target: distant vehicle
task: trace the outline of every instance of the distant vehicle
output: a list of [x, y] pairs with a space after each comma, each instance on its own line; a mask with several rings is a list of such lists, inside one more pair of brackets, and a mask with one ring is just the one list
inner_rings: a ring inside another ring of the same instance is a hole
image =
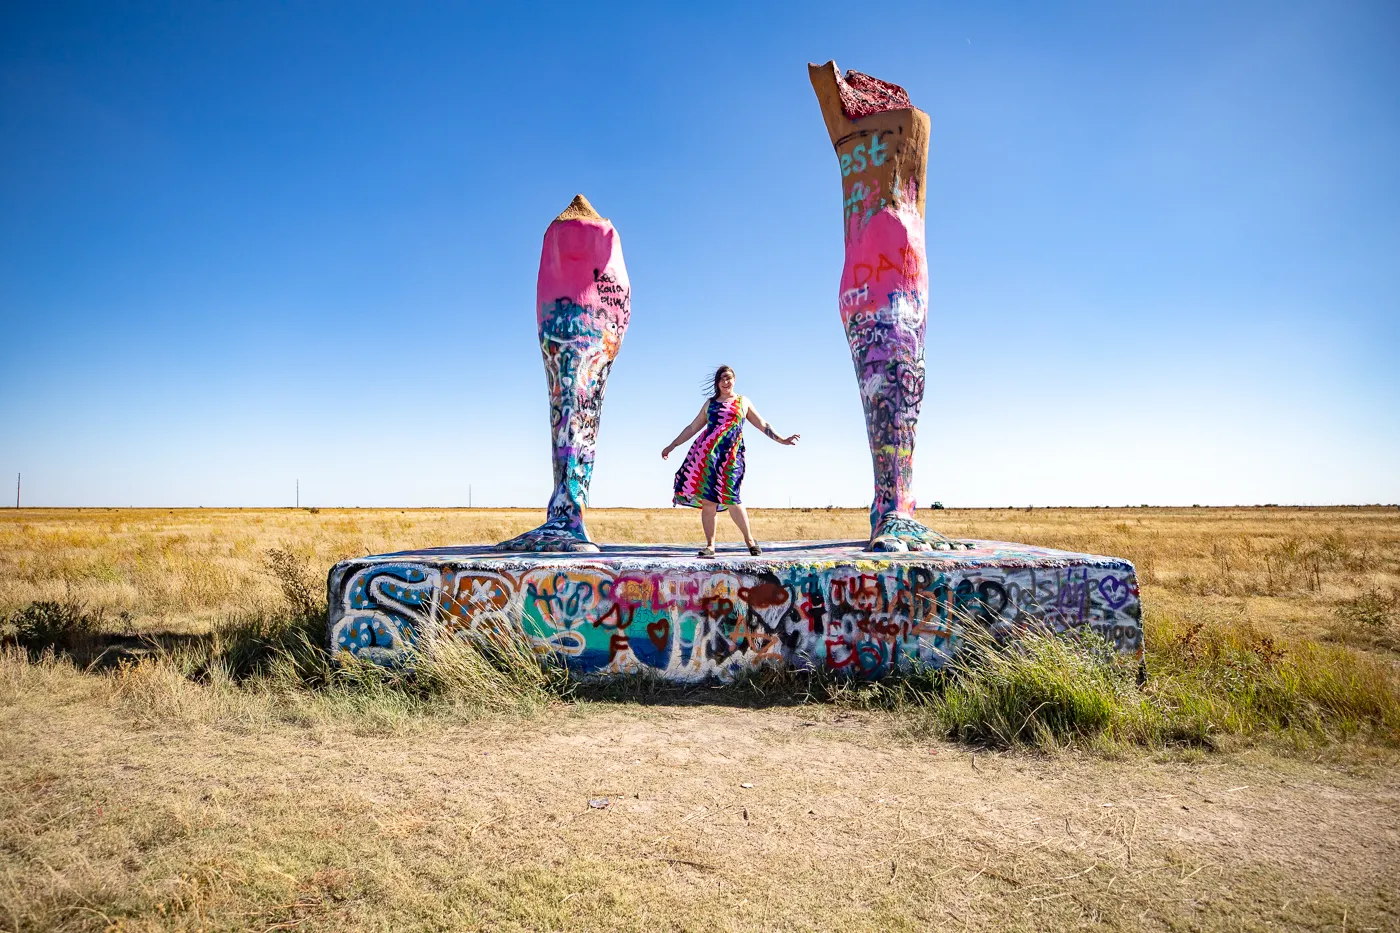
[[942, 510], [946, 508], [940, 501], [936, 501], [929, 507], [933, 510]]

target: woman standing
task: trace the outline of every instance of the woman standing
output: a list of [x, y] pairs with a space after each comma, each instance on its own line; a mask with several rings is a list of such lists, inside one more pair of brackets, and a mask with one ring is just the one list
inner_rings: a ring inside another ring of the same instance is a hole
[[701, 509], [701, 519], [707, 545], [698, 552], [699, 557], [714, 558], [715, 519], [717, 511], [729, 511], [752, 556], [763, 553], [751, 535], [747, 514], [740, 500], [740, 489], [745, 469], [742, 430], [744, 421], [749, 421], [776, 442], [789, 446], [796, 444], [801, 435], [779, 436], [752, 406], [748, 399], [734, 393], [735, 376], [731, 367], [723, 365], [713, 373], [711, 396], [692, 421], [661, 454], [666, 460], [672, 451], [700, 432], [700, 436], [692, 445], [675, 477], [673, 503]]

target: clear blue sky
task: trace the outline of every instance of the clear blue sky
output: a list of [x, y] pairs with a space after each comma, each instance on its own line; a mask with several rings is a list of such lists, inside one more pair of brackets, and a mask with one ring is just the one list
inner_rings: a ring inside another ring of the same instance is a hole
[[540, 242], [546, 223], [580, 191], [620, 229], [633, 287], [633, 321], [607, 389], [592, 504], [666, 505], [674, 466], [658, 453], [698, 408], [702, 373], [723, 361], [737, 368], [740, 389], [779, 430], [804, 435], [791, 450], [751, 435], [745, 501], [759, 505], [868, 505], [872, 482], [857, 389], [835, 304], [842, 249], [839, 172], [804, 67], [830, 59], [903, 85], [934, 124], [927, 202], [931, 298], [925, 403], [915, 470], [918, 500], [952, 505], [1339, 503], [1400, 501], [1400, 3], [1236, 3], [534, 4], [223, 2], [0, 5], [0, 474], [21, 472], [29, 505], [285, 505], [299, 477], [303, 505], [458, 505], [544, 505], [550, 490], [546, 395], [532, 308]]

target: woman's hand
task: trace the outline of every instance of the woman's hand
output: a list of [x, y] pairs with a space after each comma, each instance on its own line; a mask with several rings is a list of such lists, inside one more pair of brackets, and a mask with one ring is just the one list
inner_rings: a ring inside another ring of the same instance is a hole
[[662, 451], [661, 456], [663, 460], [668, 459], [670, 453], [673, 451], [674, 447], [672, 446], [666, 446]]
[[778, 442], [786, 446], [792, 446], [796, 444], [800, 438], [800, 434], [793, 434], [793, 435], [780, 439]]

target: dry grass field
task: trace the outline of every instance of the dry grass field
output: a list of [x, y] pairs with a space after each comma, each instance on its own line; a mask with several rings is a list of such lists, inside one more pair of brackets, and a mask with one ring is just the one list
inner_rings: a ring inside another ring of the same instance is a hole
[[[1271, 712], [1267, 727], [1221, 720], [1198, 740], [1115, 744], [1073, 742], [998, 750], [950, 741], [905, 708], [859, 695], [818, 700], [761, 685], [670, 694], [572, 695], [518, 704], [426, 703], [375, 682], [313, 691], [283, 678], [237, 683], [215, 666], [197, 675], [157, 658], [89, 669], [7, 647], [0, 662], [0, 930], [918, 930], [938, 928], [1236, 930], [1400, 929], [1400, 718], [1400, 509], [956, 510], [924, 514], [950, 535], [1011, 540], [1128, 557], [1137, 564], [1148, 614], [1149, 662], [1167, 667], [1233, 638], [1302, 676], [1312, 667], [1332, 672], [1307, 702], [1327, 710], [1323, 728], [1297, 729]], [[270, 548], [294, 554], [315, 578], [340, 558], [406, 548], [496, 541], [534, 526], [538, 512], [506, 510], [21, 510], [0, 514], [0, 618], [44, 600], [78, 606], [110, 634], [199, 637], [238, 617], [284, 612], [284, 582], [267, 569]], [[689, 510], [595, 510], [588, 518], [595, 539], [694, 542], [699, 523]], [[853, 510], [755, 510], [759, 539], [863, 537], [867, 519]], [[1250, 695], [1255, 669], [1220, 666], [1232, 696]]]

